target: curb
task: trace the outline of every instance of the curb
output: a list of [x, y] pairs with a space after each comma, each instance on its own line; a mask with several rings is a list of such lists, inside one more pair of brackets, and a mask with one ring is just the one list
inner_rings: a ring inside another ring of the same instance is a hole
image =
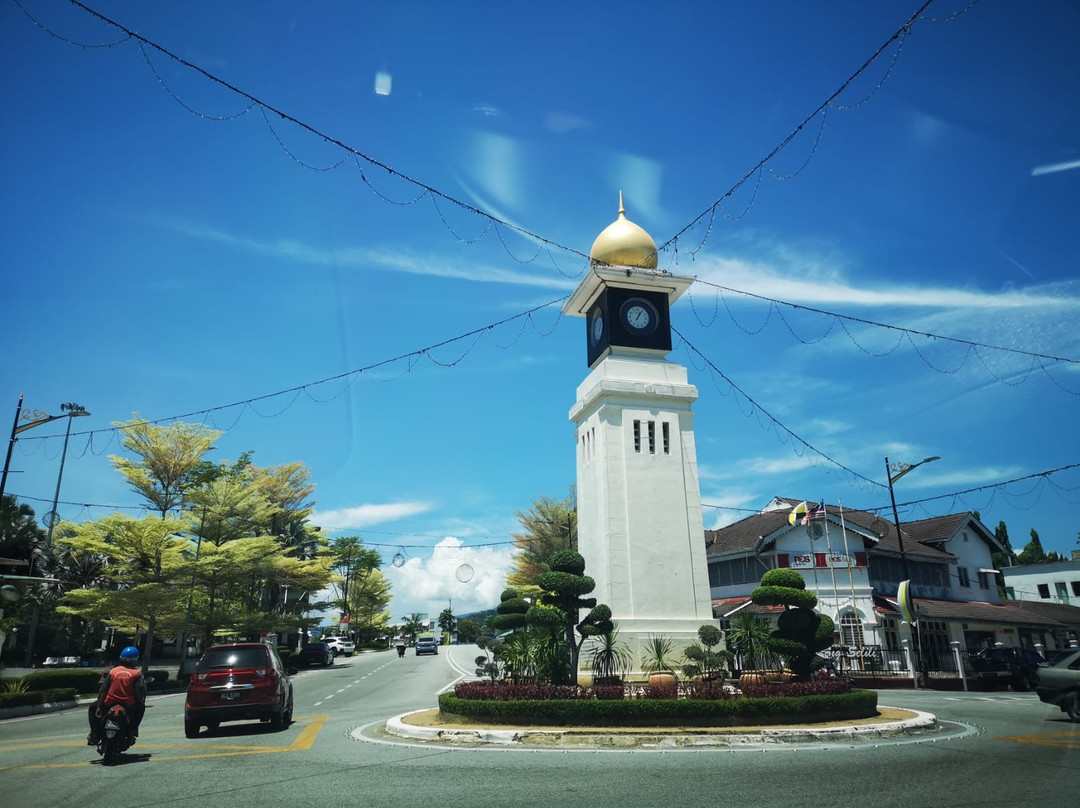
[[60, 702], [26, 705], [4, 708], [0, 708], [0, 720], [54, 712], [75, 708], [79, 703], [75, 700], [66, 700]]
[[877, 724], [813, 728], [796, 727], [777, 727], [742, 733], [726, 732], [695, 732], [684, 729], [611, 732], [596, 729], [584, 730], [541, 728], [498, 729], [494, 727], [459, 729], [417, 726], [405, 723], [402, 719], [427, 710], [417, 710], [391, 718], [385, 724], [386, 732], [400, 737], [453, 744], [469, 744], [516, 745], [536, 747], [594, 747], [617, 748], [652, 747], [733, 747], [814, 742], [851, 743], [931, 732], [937, 728], [937, 719], [933, 714], [917, 711], [914, 718]]
[[[7, 719], [23, 717], [34, 715], [56, 712], [88, 705], [97, 700], [95, 696], [80, 696], [75, 699], [51, 703], [24, 705], [16, 707], [0, 708], [0, 721]], [[148, 694], [148, 701], [153, 700], [158, 697], [172, 695], [185, 692], [185, 689], [172, 688], [162, 691], [158, 691]]]

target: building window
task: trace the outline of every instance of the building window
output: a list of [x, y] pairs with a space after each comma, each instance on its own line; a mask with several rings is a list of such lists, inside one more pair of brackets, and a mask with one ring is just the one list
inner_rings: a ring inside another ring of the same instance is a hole
[[977, 578], [979, 587], [984, 590], [989, 588], [989, 577], [987, 573], [980, 570], [977, 573]]
[[648, 427], [649, 451], [650, 454], [656, 454], [656, 432], [655, 427], [656, 425], [654, 421], [649, 421], [647, 425]]
[[637, 454], [641, 452], [641, 421], [634, 419], [633, 424], [634, 450]]
[[970, 587], [970, 580], [968, 571], [966, 567], [958, 567], [957, 570], [960, 587], [966, 588]]
[[882, 620], [882, 625], [885, 641], [886, 650], [892, 651], [896, 651], [900, 648], [898, 627], [896, 618], [892, 617], [884, 617]]
[[1080, 597], [1080, 581], [1072, 581], [1071, 584], [1072, 594], [1076, 596]]
[[1058, 601], [1066, 604], [1069, 602], [1069, 598], [1067, 588], [1065, 582], [1057, 582], [1055, 586]]
[[1049, 599], [1050, 597], [1049, 584], [1038, 584], [1037, 586], [1038, 592], [1040, 597], [1044, 599]]
[[[670, 427], [669, 423], [665, 421], [662, 425], [663, 453], [666, 454], [670, 454]], [[1080, 582], [1075, 582], [1074, 586], [1080, 585]]]
[[850, 647], [862, 648], [865, 643], [862, 624], [857, 615], [850, 612], [843, 614], [840, 621], [840, 626], [841, 644]]
[[755, 582], [759, 581], [761, 577], [769, 568], [761, 561], [751, 556], [749, 557], [719, 561], [709, 565], [710, 586], [716, 587]]

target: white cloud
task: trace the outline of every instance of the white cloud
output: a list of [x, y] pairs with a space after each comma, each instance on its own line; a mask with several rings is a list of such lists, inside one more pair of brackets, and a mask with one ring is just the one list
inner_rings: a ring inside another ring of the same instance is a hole
[[[415, 612], [426, 613], [432, 620], [451, 603], [455, 616], [495, 607], [506, 584], [506, 577], [511, 567], [514, 547], [508, 544], [495, 547], [465, 547], [458, 537], [446, 537], [436, 544], [430, 556], [409, 558], [401, 567], [387, 566], [383, 571], [393, 587], [391, 622], [398, 623], [402, 617]], [[471, 577], [466, 581], [458, 581], [458, 572], [464, 564], [471, 568]]]
[[316, 265], [364, 271], [394, 271], [408, 274], [451, 278], [474, 282], [507, 284], [565, 290], [572, 290], [577, 283], [572, 279], [542, 275], [535, 272], [521, 272], [444, 255], [419, 254], [403, 247], [387, 248], [364, 248], [322, 249], [296, 239], [261, 240], [234, 235], [209, 226], [181, 221], [161, 221], [165, 227], [198, 240], [221, 244], [234, 249], [307, 265]]
[[[771, 260], [754, 261], [737, 258], [698, 257], [694, 266], [698, 279], [733, 289], [789, 302], [819, 305], [834, 304], [875, 307], [894, 306], [933, 309], [980, 310], [984, 315], [987, 310], [1018, 309], [1080, 309], [1080, 298], [1054, 285], [1036, 286], [1026, 289], [1006, 289], [998, 292], [956, 287], [875, 283], [873, 279], [860, 278], [857, 285], [848, 281], [838, 262], [798, 255], [788, 250], [775, 250]], [[712, 289], [703, 286], [692, 290], [696, 296], [705, 297], [712, 294]], [[740, 301], [739, 295], [729, 294], [727, 300], [733, 305]]]
[[362, 528], [427, 512], [434, 506], [426, 502], [397, 502], [399, 503], [369, 504], [354, 507], [315, 512], [312, 516], [312, 522], [325, 530], [336, 530]]

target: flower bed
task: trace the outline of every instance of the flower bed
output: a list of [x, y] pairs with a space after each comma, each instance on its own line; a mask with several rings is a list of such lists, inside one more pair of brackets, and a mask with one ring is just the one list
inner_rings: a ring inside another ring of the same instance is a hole
[[439, 697], [440, 710], [446, 714], [493, 723], [572, 726], [733, 726], [804, 723], [872, 717], [877, 714], [877, 692], [853, 689], [844, 681], [759, 685], [752, 694], [733, 695], [715, 683], [691, 685], [676, 693], [647, 688], [637, 697], [630, 697], [620, 688], [561, 688], [539, 685], [511, 685], [484, 683], [465, 683]]

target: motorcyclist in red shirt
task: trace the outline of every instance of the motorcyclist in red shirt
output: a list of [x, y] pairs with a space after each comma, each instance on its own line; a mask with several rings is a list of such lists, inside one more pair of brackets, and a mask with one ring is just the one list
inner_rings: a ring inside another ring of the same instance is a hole
[[133, 744], [145, 711], [146, 689], [144, 677], [138, 668], [139, 652], [135, 646], [128, 646], [121, 651], [119, 664], [103, 676], [96, 701], [89, 706], [88, 716], [90, 725], [90, 732], [87, 745], [96, 746], [101, 738], [102, 720], [109, 706], [118, 703], [126, 708]]

